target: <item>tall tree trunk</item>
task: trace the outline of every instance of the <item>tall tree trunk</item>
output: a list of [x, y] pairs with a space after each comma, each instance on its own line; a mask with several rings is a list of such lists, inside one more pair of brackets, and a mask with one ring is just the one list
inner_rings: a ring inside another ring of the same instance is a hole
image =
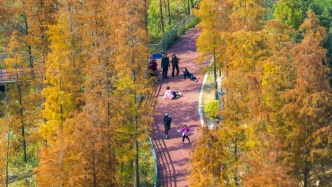
[[191, 6], [191, 8], [194, 8], [194, 4], [193, 0], [190, 0]]
[[[27, 44], [29, 59], [29, 67], [31, 68], [30, 73], [31, 71], [31, 76], [32, 76], [34, 80], [35, 78], [34, 66], [32, 54], [32, 49], [31, 45], [27, 42], [26, 44]], [[25, 30], [24, 32], [25, 36], [28, 36], [29, 34], [29, 30], [28, 21], [26, 16], [24, 12], [23, 18], [24, 17]], [[23, 1], [24, 7], [25, 5], [25, 1]]]
[[93, 147], [92, 154], [92, 162], [93, 176], [93, 186], [96, 187], [97, 187], [97, 178], [96, 174], [97, 176], [95, 162], [94, 145], [94, 142], [92, 146]]
[[[144, 19], [145, 23], [145, 29], [148, 36], [148, 15], [147, 11], [144, 11], [145, 21]], [[147, 0], [144, 0], [145, 9], [148, 10], [148, 5]]]
[[166, 1], [168, 0], [161, 0], [163, 1], [164, 9], [165, 11], [167, 9], [167, 5]]
[[187, 0], [187, 5], [188, 15], [190, 15], [190, 0]]
[[168, 25], [171, 25], [171, 17], [170, 9], [170, 5], [169, 1], [171, 0], [167, 0], [167, 4], [168, 16]]
[[10, 121], [8, 124], [7, 140], [7, 144], [6, 157], [6, 187], [8, 187], [9, 183], [9, 156], [10, 140]]
[[23, 155], [23, 159], [24, 163], [27, 163], [26, 148], [25, 132], [24, 119], [22, 103], [22, 92], [20, 84], [18, 82], [17, 87], [18, 87], [19, 101], [20, 109], [21, 125], [21, 129], [22, 141]]
[[[135, 150], [136, 148], [135, 152], [136, 150], [135, 157], [135, 187], [139, 187], [139, 148], [138, 141], [136, 141], [135, 144]], [[136, 128], [137, 130], [137, 127]]]
[[304, 176], [303, 174], [303, 185], [304, 183], [303, 187], [308, 187], [310, 186], [309, 181], [309, 176], [310, 176], [309, 174], [310, 170], [309, 168], [307, 159], [305, 159]]
[[[237, 152], [238, 154], [237, 142], [237, 138], [235, 138], [234, 147], [234, 157], [236, 162], [238, 161], [238, 157]], [[236, 186], [239, 186], [239, 179], [237, 175], [237, 168], [236, 166], [234, 173], [233, 178]]]
[[214, 84], [215, 88], [215, 100], [216, 100], [220, 99], [218, 97], [218, 89], [217, 76], [217, 72], [216, 61], [216, 57], [215, 50], [214, 48], [213, 57], [213, 62], [214, 68], [213, 70], [214, 74], [214, 78], [215, 86]]
[[[137, 137], [134, 138], [136, 139], [134, 144], [135, 148], [135, 164], [134, 162], [135, 168], [135, 182], [134, 186], [137, 187], [139, 187], [139, 182], [140, 184], [139, 177], [139, 150]], [[135, 62], [135, 40], [131, 40], [131, 62], [134, 66]], [[130, 27], [129, 29], [130, 33], [130, 37], [133, 37], [134, 35], [134, 30], [133, 25], [132, 18], [131, 16], [130, 23]], [[132, 122], [133, 122], [135, 130], [136, 133], [138, 129], [137, 120], [138, 117], [136, 113], [135, 115]], [[136, 84], [136, 70], [134, 69], [132, 69], [132, 79], [134, 84]], [[134, 90], [134, 98], [137, 98], [137, 92], [138, 91]], [[160, 1], [160, 7], [162, 10], [161, 0]], [[137, 102], [137, 100], [134, 101]]]
[[162, 32], [165, 32], [164, 29], [163, 13], [162, 6], [162, 0], [159, 0], [160, 4], [160, 12], [161, 26]]

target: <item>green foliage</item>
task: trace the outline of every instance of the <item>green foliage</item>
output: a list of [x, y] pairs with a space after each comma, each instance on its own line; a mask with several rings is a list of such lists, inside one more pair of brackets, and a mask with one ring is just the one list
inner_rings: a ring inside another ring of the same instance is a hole
[[293, 0], [282, 0], [277, 2], [276, 7], [275, 13], [275, 17], [280, 19], [281, 20], [286, 24], [289, 26], [290, 26], [295, 29], [298, 29], [306, 17], [307, 7], [308, 9], [308, 4], [303, 1]]
[[[159, 41], [164, 35], [166, 33], [172, 29], [174, 25], [184, 18], [189, 15], [188, 12], [188, 7], [187, 0], [186, 1], [176, 0], [170, 0], [169, 3], [170, 17], [168, 17], [168, 14], [167, 1], [161, 1], [162, 3], [163, 20], [164, 24], [164, 32], [163, 32], [161, 27], [160, 6], [160, 1], [158, 0], [149, 0], [148, 19], [148, 27], [149, 35], [151, 39], [151, 43], [158, 43]], [[193, 3], [194, 7], [198, 7], [198, 2], [199, 4], [200, 0], [194, 0]]]
[[188, 29], [192, 28], [200, 23], [201, 20], [199, 19], [195, 19], [193, 22], [189, 23], [186, 25], [185, 26], [186, 29]]
[[218, 119], [219, 115], [219, 108], [218, 104], [219, 106], [218, 100], [214, 100], [210, 102], [205, 105], [204, 108], [205, 113], [210, 117], [216, 119]]
[[150, 145], [149, 140], [145, 140], [147, 141], [141, 143], [140, 145], [141, 147], [139, 151], [139, 155], [140, 165], [139, 163], [140, 180], [141, 186], [145, 186], [147, 187], [151, 186], [152, 187], [154, 184], [154, 180], [156, 176], [154, 165], [155, 163], [153, 155], [151, 150], [152, 148]]
[[[314, 11], [317, 17], [320, 21], [320, 24], [328, 29], [327, 36], [324, 43], [324, 47], [327, 51], [328, 61], [329, 66], [332, 67], [332, 22], [332, 0], [314, 0], [314, 2], [308, 7]], [[330, 83], [332, 86], [332, 81]]]
[[37, 186], [36, 179], [34, 175], [33, 168], [37, 167], [38, 165], [38, 159], [37, 157], [39, 149], [37, 144], [35, 143], [33, 144], [29, 144], [27, 152], [27, 163], [22, 163], [22, 149], [18, 149], [12, 154], [11, 155], [9, 159], [9, 186], [21, 187], [26, 186]]

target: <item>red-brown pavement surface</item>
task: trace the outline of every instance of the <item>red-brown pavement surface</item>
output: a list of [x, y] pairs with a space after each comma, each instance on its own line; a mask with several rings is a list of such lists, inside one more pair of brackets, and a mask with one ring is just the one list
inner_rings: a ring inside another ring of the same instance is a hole
[[[188, 166], [190, 155], [200, 134], [200, 117], [198, 112], [199, 96], [202, 85], [203, 75], [197, 75], [198, 67], [195, 61], [199, 54], [196, 50], [196, 40], [198, 36], [198, 32], [195, 28], [187, 31], [167, 52], [170, 54], [175, 53], [180, 60], [180, 71], [179, 76], [175, 76], [174, 79], [171, 79], [171, 68], [168, 72], [168, 79], [159, 81], [155, 94], [156, 99], [157, 101], [155, 107], [156, 114], [154, 115], [155, 122], [152, 128], [153, 142], [158, 161], [158, 177], [159, 181], [158, 186], [177, 187], [184, 187], [189, 185], [187, 178], [189, 174]], [[177, 99], [167, 99], [163, 100], [164, 91], [166, 90], [166, 86], [170, 86], [172, 90], [181, 91], [183, 96]], [[169, 139], [165, 139], [163, 120], [165, 113], [169, 113], [172, 118], [171, 128], [169, 132]], [[186, 139], [183, 146], [182, 141], [181, 132], [176, 132], [185, 124], [192, 129], [189, 137], [191, 141], [190, 145]], [[199, 81], [195, 82], [188, 79], [183, 79], [183, 71], [184, 67], [187, 67], [190, 72], [199, 77]], [[159, 79], [162, 80], [161, 71], [159, 68]], [[158, 66], [160, 69], [160, 59], [158, 62]]]

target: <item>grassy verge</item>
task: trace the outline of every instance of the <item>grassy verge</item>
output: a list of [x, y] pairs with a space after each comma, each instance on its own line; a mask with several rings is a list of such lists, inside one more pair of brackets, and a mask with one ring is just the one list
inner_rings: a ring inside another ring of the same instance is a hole
[[204, 86], [203, 93], [201, 110], [202, 110], [204, 120], [208, 126], [209, 126], [216, 123], [217, 121], [217, 120], [210, 118], [204, 111], [204, 106], [209, 102], [215, 100], [214, 79], [213, 71], [211, 70], [207, 72], [207, 78]]
[[139, 157], [140, 157], [139, 164], [140, 182], [141, 186], [148, 187], [153, 187], [156, 175], [155, 168], [155, 163], [153, 155], [151, 150], [152, 148], [150, 144], [149, 140], [141, 144], [141, 146], [144, 148], [140, 149]]

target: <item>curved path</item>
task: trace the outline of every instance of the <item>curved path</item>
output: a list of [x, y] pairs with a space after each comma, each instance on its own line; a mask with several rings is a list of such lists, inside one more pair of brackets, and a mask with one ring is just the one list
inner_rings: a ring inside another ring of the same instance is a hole
[[[180, 75], [171, 80], [171, 68], [168, 72], [169, 79], [163, 81], [159, 81], [155, 94], [156, 102], [155, 109], [156, 113], [154, 117], [155, 122], [152, 128], [153, 140], [153, 144], [157, 154], [158, 162], [159, 182], [158, 186], [177, 187], [181, 187], [188, 186], [187, 176], [189, 175], [188, 166], [190, 154], [200, 134], [200, 119], [198, 111], [199, 97], [200, 91], [202, 86], [203, 76], [197, 74], [199, 68], [195, 62], [195, 58], [199, 57], [196, 48], [196, 40], [198, 36], [197, 29], [189, 29], [168, 51], [168, 53], [176, 53], [180, 61]], [[164, 91], [166, 90], [166, 86], [170, 86], [174, 90], [183, 92], [183, 96], [178, 99], [172, 100], [167, 99], [163, 100]], [[188, 144], [187, 139], [183, 146], [181, 134], [176, 131], [186, 124], [194, 130], [190, 132], [190, 137], [192, 144]], [[173, 119], [169, 133], [170, 139], [165, 139], [163, 119], [165, 113], [170, 113]], [[189, 71], [199, 77], [199, 81], [195, 82], [188, 79], [184, 79], [182, 71], [186, 66]], [[159, 79], [161, 79], [161, 71], [159, 68]], [[160, 69], [160, 61], [158, 61], [158, 66]], [[207, 64], [203, 64], [205, 67]]]

